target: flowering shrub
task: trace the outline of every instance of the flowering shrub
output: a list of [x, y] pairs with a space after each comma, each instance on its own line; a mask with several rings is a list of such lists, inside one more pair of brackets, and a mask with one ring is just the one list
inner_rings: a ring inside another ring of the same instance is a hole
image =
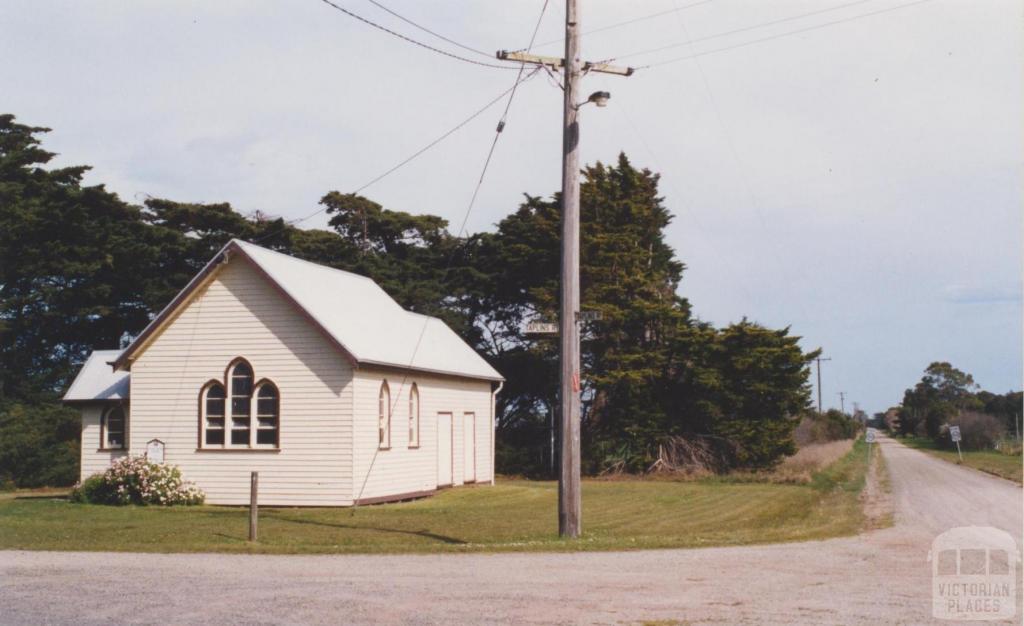
[[128, 456], [117, 460], [106, 471], [92, 475], [74, 487], [70, 498], [76, 502], [121, 505], [133, 504], [142, 505], [186, 505], [201, 504], [205, 497], [203, 492], [192, 483], [183, 480], [179, 469], [174, 466], [149, 462], [145, 457]]

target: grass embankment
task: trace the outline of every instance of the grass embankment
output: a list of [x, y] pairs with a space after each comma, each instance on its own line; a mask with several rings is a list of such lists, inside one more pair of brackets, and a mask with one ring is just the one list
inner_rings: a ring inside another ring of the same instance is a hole
[[808, 540], [858, 533], [865, 521], [858, 496], [865, 483], [866, 452], [859, 441], [847, 455], [814, 476], [809, 484], [742, 483], [721, 479], [687, 482], [627, 480], [583, 482], [584, 536], [580, 541], [562, 541], [556, 536], [557, 484], [512, 479], [490, 486], [446, 490], [435, 497], [412, 502], [347, 509], [261, 507], [258, 544], [247, 543], [247, 509], [215, 506], [165, 508], [151, 507], [114, 507], [74, 504], [50, 494], [0, 494], [0, 549], [147, 551], [152, 552], [334, 553], [553, 551], [694, 547]]
[[[1020, 483], [1024, 483], [1024, 459], [1021, 454], [1008, 454], [993, 450], [963, 450], [963, 465]], [[919, 437], [899, 437], [898, 440], [909, 447], [925, 451], [929, 454], [950, 462], [959, 463], [959, 459], [956, 450], [949, 450], [940, 448], [930, 439]]]

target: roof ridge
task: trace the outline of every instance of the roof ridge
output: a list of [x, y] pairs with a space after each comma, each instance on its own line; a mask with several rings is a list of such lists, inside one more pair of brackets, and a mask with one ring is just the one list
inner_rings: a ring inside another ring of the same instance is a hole
[[268, 248], [249, 242], [239, 239], [233, 239], [231, 240], [244, 246], [257, 248], [264, 251], [277, 255], [285, 257], [289, 259], [347, 275], [369, 281], [380, 287], [371, 277], [320, 263]]

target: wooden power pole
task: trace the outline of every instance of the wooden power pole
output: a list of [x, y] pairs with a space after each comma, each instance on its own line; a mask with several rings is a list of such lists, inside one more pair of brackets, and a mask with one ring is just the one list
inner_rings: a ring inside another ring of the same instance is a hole
[[577, 538], [581, 532], [580, 455], [580, 357], [579, 326], [576, 318], [580, 300], [579, 271], [580, 229], [579, 218], [579, 134], [576, 100], [580, 76], [579, 37], [577, 0], [566, 0], [564, 97], [563, 104], [562, 218], [560, 327], [561, 335], [560, 387], [561, 393], [562, 439], [561, 443], [562, 459], [559, 481], [559, 533], [561, 537]]
[[577, 0], [566, 0], [565, 53], [563, 58], [547, 57], [520, 52], [499, 51], [496, 56], [500, 59], [547, 66], [553, 70], [564, 69], [562, 168], [562, 211], [560, 337], [560, 389], [561, 447], [559, 482], [559, 532], [562, 537], [575, 538], [581, 534], [580, 453], [580, 398], [581, 386], [578, 314], [580, 309], [580, 222], [579, 205], [580, 185], [578, 108], [589, 101], [603, 107], [609, 98], [608, 92], [596, 92], [583, 102], [579, 97], [580, 79], [584, 73], [592, 72], [630, 76], [634, 70], [627, 67], [617, 67], [602, 63], [582, 62], [580, 56], [580, 24]]
[[821, 358], [820, 356], [815, 359], [817, 367], [817, 385], [818, 413], [821, 414], [822, 412], [822, 400], [821, 377], [821, 371], [820, 367], [822, 361], [830, 361], [832, 358]]

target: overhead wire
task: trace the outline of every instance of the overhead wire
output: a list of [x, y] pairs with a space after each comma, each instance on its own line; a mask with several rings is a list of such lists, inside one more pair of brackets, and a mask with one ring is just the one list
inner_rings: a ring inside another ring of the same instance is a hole
[[[907, 3], [835, 20], [728, 46], [659, 61], [637, 67], [633, 69], [648, 69], [686, 60], [696, 59], [705, 56], [803, 33], [835, 25], [853, 21], [923, 4], [932, 0], [916, 0]], [[691, 44], [722, 37], [740, 32], [775, 24], [825, 12], [825, 9], [816, 12], [794, 16], [780, 20], [699, 38], [661, 48], [611, 57], [605, 62], [662, 51], [674, 47], [687, 46]], [[829, 10], [835, 10], [862, 3], [870, 0], [860, 0]]]
[[[524, 77], [518, 77], [513, 86], [505, 90], [469, 116], [450, 129], [387, 170], [371, 179], [349, 193], [357, 194], [373, 185], [403, 167], [443, 141], [481, 115], [503, 99], [507, 95], [514, 92], [518, 85], [529, 80], [536, 73], [532, 73]], [[314, 212], [302, 217], [287, 221], [283, 228], [264, 234], [252, 243], [259, 243], [291, 227], [304, 222], [326, 211], [328, 207], [322, 207]]]
[[[716, 0], [700, 0], [690, 4], [634, 18], [624, 21], [611, 24], [590, 30], [582, 32], [580, 36], [585, 36], [603, 32], [640, 22], [713, 2]], [[564, 38], [559, 38], [546, 41], [535, 45], [534, 48], [540, 48], [555, 44], [564, 42]], [[521, 52], [526, 50], [525, 48], [516, 51]]]
[[357, 14], [337, 4], [331, 0], [320, 0], [321, 2], [343, 13], [368, 25], [412, 44], [441, 55], [468, 63], [484, 67], [513, 70], [518, 68], [511, 65], [501, 65], [494, 63], [487, 63], [467, 58], [422, 42], [383, 26]]
[[[752, 186], [750, 173], [740, 157], [734, 141], [732, 133], [724, 118], [708, 77], [699, 59], [699, 55], [694, 55], [694, 62], [701, 79], [719, 126], [725, 139], [730, 154], [735, 164], [742, 186], [763, 229], [768, 226], [763, 213], [763, 202]], [[681, 30], [686, 38], [690, 39], [689, 31], [683, 19], [677, 13], [676, 17]], [[801, 274], [798, 279], [801, 284], [812, 284], [806, 277], [803, 266], [798, 264], [796, 271]], [[810, 318], [808, 311], [801, 301], [797, 300], [797, 306], [801, 308], [805, 317]], [[768, 248], [774, 252], [778, 240], [773, 237], [768, 237], [774, 244]], [[775, 254], [777, 261], [781, 264], [781, 256]]]
[[493, 54], [481, 50], [458, 42], [425, 27], [407, 18], [386, 6], [376, 0], [367, 0], [372, 4], [384, 11], [416, 28], [442, 40], [465, 50], [490, 58], [494, 58]]
[[[475, 185], [462, 220], [456, 235], [456, 240], [462, 238], [489, 168], [498, 141], [505, 127], [508, 115], [518, 87], [521, 83], [538, 74], [542, 70], [539, 65], [524, 77], [525, 63], [521, 63], [517, 77], [510, 89], [506, 92], [509, 96], [502, 114], [496, 127], [494, 135], [481, 169], [480, 175]], [[428, 326], [432, 318], [425, 317], [422, 328], [412, 351], [408, 365], [404, 370], [402, 381], [399, 386], [394, 402], [389, 410], [388, 419], [389, 435], [390, 431], [391, 416], [408, 380], [408, 373], [412, 368]], [[371, 460], [358, 495], [354, 500], [353, 516], [366, 486], [379, 451], [379, 446]], [[453, 246], [439, 280], [442, 285], [446, 279], [459, 247]], [[549, 0], [544, 1], [527, 50], [532, 48], [544, 16]]]
[[693, 44], [716, 39], [745, 32], [805, 18], [820, 14], [842, 10], [850, 7], [875, 1], [876, 0], [857, 0], [827, 7], [813, 11], [802, 13], [725, 31], [706, 36], [644, 50], [616, 56], [615, 59], [622, 59], [645, 55], [681, 47], [687, 47]]
[[[767, 223], [764, 217], [763, 208], [764, 204], [751, 183], [752, 176], [739, 155], [732, 132], [726, 121], [701, 61], [697, 58], [694, 62], [700, 76], [717, 121], [721, 129], [745, 190], [749, 200], [763, 228], [767, 227]], [[681, 17], [677, 15], [677, 21], [686, 39], [690, 38], [689, 30]], [[801, 284], [811, 284], [806, 278], [803, 266], [798, 264], [796, 271], [801, 274], [800, 278]], [[798, 301], [798, 305], [803, 311], [805, 317], [810, 317], [802, 302]], [[769, 238], [772, 242], [772, 246], [777, 248], [778, 238]], [[775, 256], [781, 265], [783, 255], [779, 254]]]

